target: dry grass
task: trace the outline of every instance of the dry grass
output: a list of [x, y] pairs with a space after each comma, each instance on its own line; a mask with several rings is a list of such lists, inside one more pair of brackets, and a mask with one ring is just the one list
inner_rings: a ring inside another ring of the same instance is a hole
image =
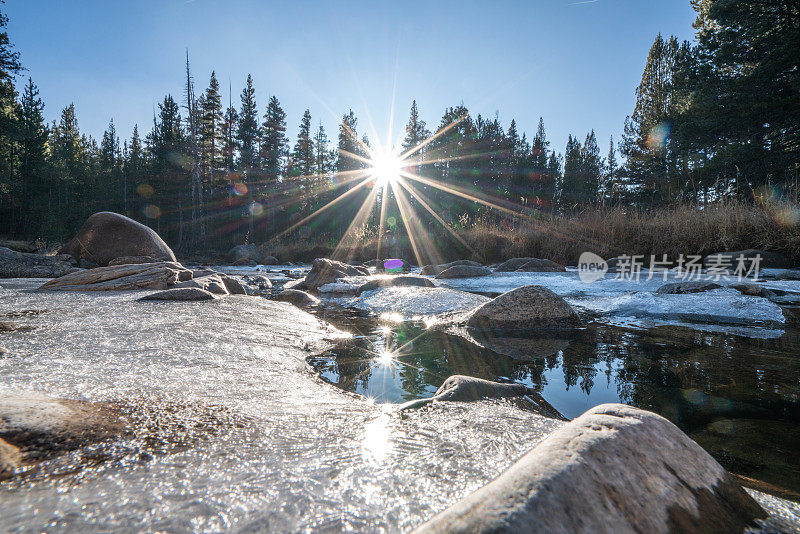
[[[492, 223], [481, 220], [471, 221], [462, 217], [463, 225], [455, 231], [477, 252], [473, 253], [459, 245], [441, 229], [433, 238], [434, 242], [442, 244], [439, 251], [445, 260], [471, 258], [487, 263], [498, 262], [508, 258], [529, 256], [551, 259], [561, 263], [574, 265], [582, 251], [592, 251], [606, 258], [622, 254], [667, 255], [673, 259], [680, 254], [698, 254], [756, 248], [780, 252], [795, 260], [800, 260], [800, 209], [796, 204], [778, 203], [762, 206], [739, 202], [726, 202], [704, 207], [685, 205], [648, 212], [624, 210], [620, 208], [592, 208], [568, 217], [550, 217], [535, 221]], [[315, 242], [311, 239], [291, 241], [264, 248], [282, 260], [307, 261], [316, 257], [331, 256], [337, 243], [329, 238], [324, 242]], [[377, 253], [377, 239], [365, 232], [348, 259], [358, 261], [374, 259]], [[413, 258], [413, 252], [406, 239], [400, 237], [395, 252], [406, 258]]]

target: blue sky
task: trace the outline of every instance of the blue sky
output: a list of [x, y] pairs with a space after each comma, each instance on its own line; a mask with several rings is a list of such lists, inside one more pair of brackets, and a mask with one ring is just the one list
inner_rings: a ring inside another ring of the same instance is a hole
[[99, 138], [112, 116], [122, 139], [129, 137], [135, 122], [143, 135], [151, 128], [153, 108], [168, 92], [182, 100], [185, 52], [188, 47], [198, 91], [206, 87], [213, 69], [226, 92], [230, 81], [235, 105], [248, 72], [253, 74], [260, 113], [264, 112], [268, 96], [276, 94], [285, 109], [292, 143], [303, 111], [309, 107], [315, 124], [321, 119], [333, 140], [342, 114], [352, 107], [359, 119], [359, 132], [385, 140], [394, 93], [394, 137], [401, 136], [412, 99], [416, 98], [422, 117], [433, 130], [438, 124], [445, 108], [463, 102], [474, 115], [498, 116], [506, 129], [513, 117], [521, 130], [532, 136], [541, 115], [554, 148], [562, 153], [569, 133], [582, 137], [594, 127], [605, 155], [610, 134], [619, 139], [625, 116], [632, 111], [634, 95], [651, 43], [658, 32], [690, 40], [694, 15], [688, 0], [595, 0], [462, 1], [272, 2], [249, 0], [161, 0], [116, 1], [8, 0], [2, 7], [10, 18], [9, 33], [28, 72], [40, 89], [48, 121], [57, 117], [63, 107], [74, 101], [81, 129]]

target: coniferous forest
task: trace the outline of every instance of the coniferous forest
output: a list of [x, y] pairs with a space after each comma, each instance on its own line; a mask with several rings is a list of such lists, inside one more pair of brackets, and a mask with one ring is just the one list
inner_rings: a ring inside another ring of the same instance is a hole
[[[462, 104], [447, 108], [439, 119], [427, 123], [413, 101], [401, 147], [410, 149], [445, 127], [453, 126], [418, 152], [417, 173], [528, 216], [548, 215], [567, 216], [599, 205], [643, 212], [684, 204], [703, 206], [729, 199], [756, 204], [781, 199], [797, 199], [800, 170], [800, 42], [797, 24], [800, 14], [797, 4], [781, 0], [737, 1], [690, 0], [696, 12], [696, 40], [682, 43], [673, 37], [655, 35], [632, 109], [621, 139], [611, 139], [608, 154], [600, 154], [597, 131], [575, 132], [564, 147], [551, 146], [543, 120], [532, 134], [519, 131], [514, 120], [505, 125], [496, 118], [474, 115]], [[307, 109], [301, 117], [287, 117], [277, 96], [264, 97], [270, 88], [257, 87], [248, 74], [240, 96], [223, 94], [215, 73], [194, 73], [187, 53], [184, 86], [161, 98], [153, 118], [145, 118], [130, 132], [118, 132], [112, 118], [100, 140], [81, 132], [75, 106], [63, 108], [59, 119], [47, 124], [35, 80], [24, 75], [24, 52], [15, 49], [3, 15], [0, 36], [0, 219], [6, 237], [58, 241], [72, 235], [90, 213], [107, 210], [122, 213], [152, 226], [178, 251], [221, 250], [246, 242], [266, 243], [354, 186], [347, 173], [366, 165], [344, 154], [366, 155], [363, 147], [370, 144], [353, 112], [345, 109], [338, 131], [328, 132]], [[508, 211], [499, 211], [423, 186], [420, 191], [455, 229], [464, 217], [479, 217], [500, 224], [515, 217]], [[346, 230], [366, 194], [365, 190], [297, 231], [300, 237], [335, 242]], [[297, 139], [287, 138], [287, 122], [300, 124]], [[377, 228], [377, 211], [370, 222]]]

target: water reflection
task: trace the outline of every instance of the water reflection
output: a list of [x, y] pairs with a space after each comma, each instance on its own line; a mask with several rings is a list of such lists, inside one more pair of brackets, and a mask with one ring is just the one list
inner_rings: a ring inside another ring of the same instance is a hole
[[311, 362], [324, 378], [342, 388], [374, 398], [378, 402], [397, 403], [432, 395], [447, 376], [464, 374], [492, 380], [523, 383], [537, 391], [559, 411], [570, 419], [603, 402], [621, 402], [655, 411], [670, 419], [707, 449], [730, 471], [776, 486], [770, 490], [800, 501], [800, 334], [791, 330], [778, 339], [753, 339], [676, 327], [660, 327], [642, 330], [593, 323], [575, 339], [482, 338], [473, 334], [471, 339], [419, 323], [383, 322], [379, 319], [361, 318], [348, 322], [355, 335]]

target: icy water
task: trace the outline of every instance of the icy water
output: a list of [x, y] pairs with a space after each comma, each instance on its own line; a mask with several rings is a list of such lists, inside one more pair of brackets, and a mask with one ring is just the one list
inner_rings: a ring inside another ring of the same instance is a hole
[[[359, 335], [310, 360], [323, 378], [339, 387], [384, 402], [399, 403], [432, 395], [450, 374], [464, 374], [498, 381], [523, 383], [532, 388], [567, 418], [574, 418], [595, 405], [618, 401], [654, 411], [670, 419], [708, 450], [730, 471], [753, 480], [749, 483], [800, 502], [800, 330], [786, 324], [780, 307], [763, 298], [745, 296], [727, 288], [700, 294], [658, 295], [654, 293], [664, 280], [629, 282], [610, 280], [590, 288], [576, 280], [574, 273], [549, 274], [495, 275], [482, 279], [446, 281], [452, 287], [492, 294], [533, 282], [545, 285], [562, 295], [582, 312], [589, 325], [573, 339], [482, 338], [458, 328], [436, 328], [436, 312], [448, 300], [440, 298], [432, 315], [403, 321], [395, 314], [388, 314], [380, 293], [344, 303], [358, 308], [382, 311], [385, 319], [333, 316], [328, 319]], [[796, 290], [798, 283], [772, 280], [763, 285], [787, 291]], [[399, 290], [386, 300], [398, 300]]]

